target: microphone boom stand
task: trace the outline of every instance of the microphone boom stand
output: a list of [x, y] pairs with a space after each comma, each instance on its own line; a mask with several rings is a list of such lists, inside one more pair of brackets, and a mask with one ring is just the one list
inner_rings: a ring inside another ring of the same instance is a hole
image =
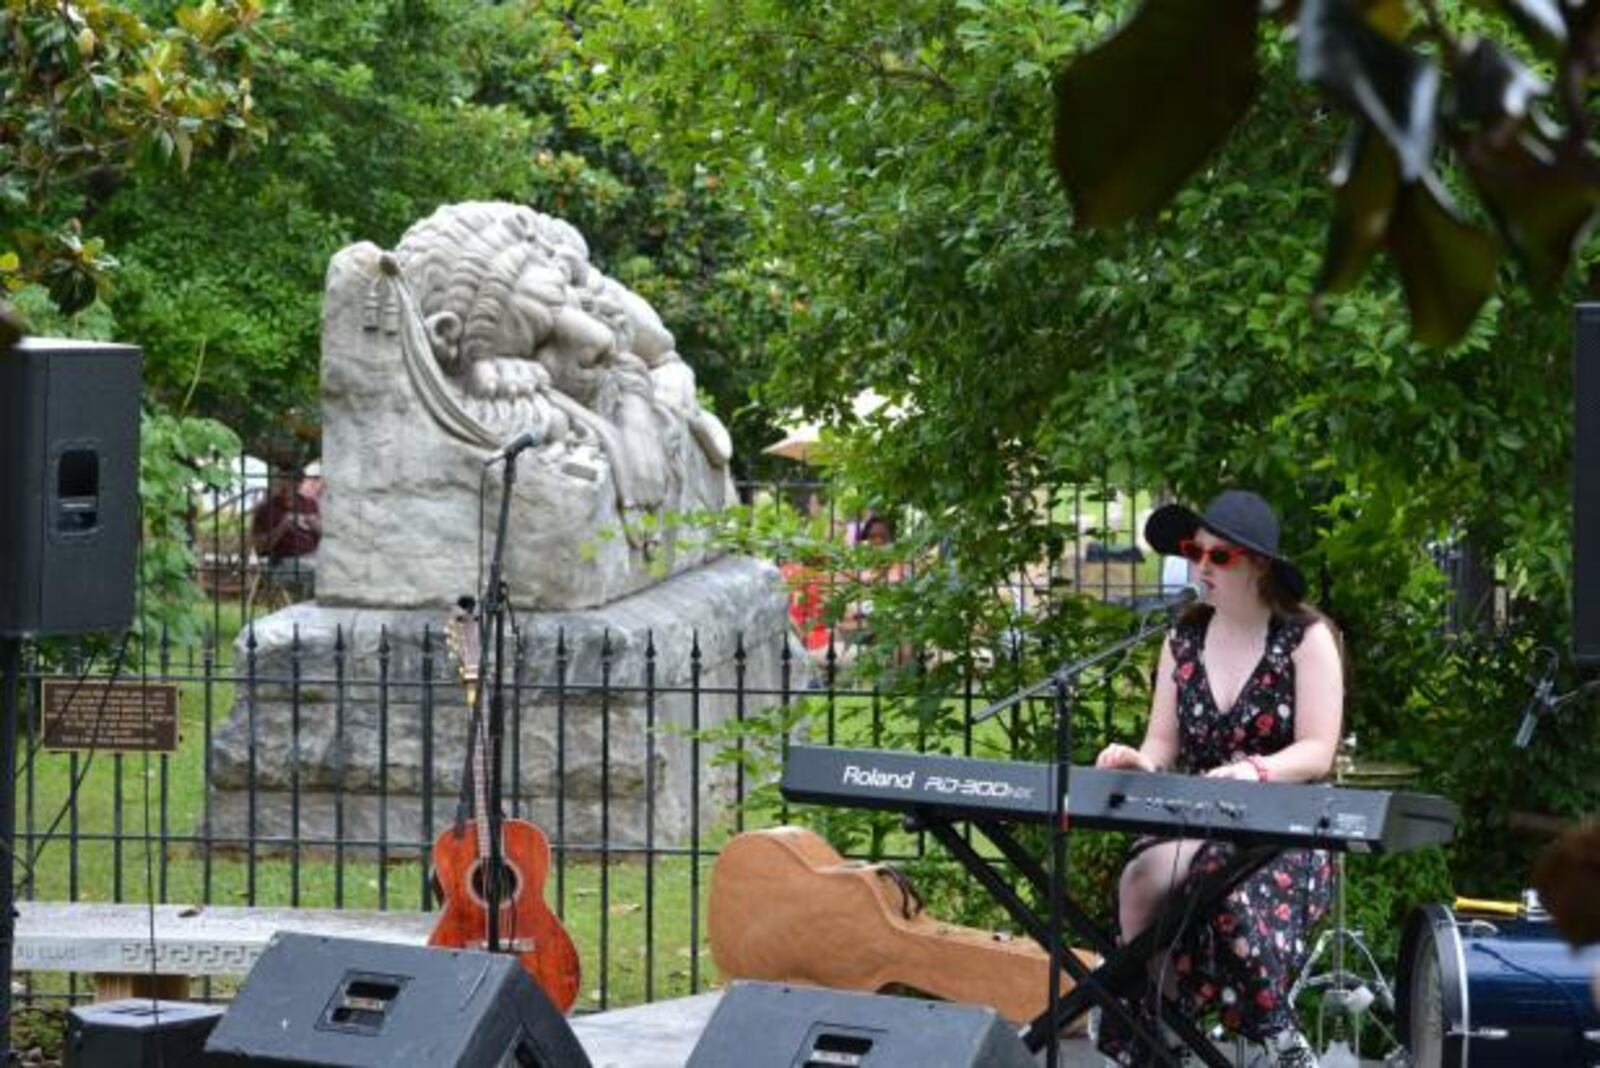
[[[505, 451], [503, 483], [498, 513], [496, 535], [480, 617], [479, 678], [483, 677], [482, 660], [492, 633], [494, 645], [492, 695], [490, 700], [487, 743], [483, 766], [488, 769], [486, 815], [489, 848], [488, 871], [482, 884], [487, 914], [486, 949], [492, 953], [500, 951], [499, 932], [502, 863], [500, 834], [502, 814], [500, 759], [504, 725], [504, 653], [505, 593], [503, 579], [503, 559], [519, 448]], [[478, 697], [481, 716], [482, 690], [480, 686]]]
[[1069, 781], [1071, 770], [1073, 714], [1080, 674], [1131, 649], [1169, 627], [1166, 616], [1142, 625], [1132, 634], [1085, 658], [1060, 666], [1043, 679], [983, 709], [970, 720], [975, 725], [1049, 689], [1053, 692], [1055, 762], [1051, 778], [1052, 802], [1050, 869], [1048, 873], [1049, 913], [1049, 980], [1048, 993], [1050, 1040], [1046, 1047], [1046, 1068], [1059, 1068], [1060, 1032], [1064, 1022], [1059, 1017], [1059, 992], [1064, 969], [1064, 950], [1062, 930], [1068, 846], [1067, 835]]

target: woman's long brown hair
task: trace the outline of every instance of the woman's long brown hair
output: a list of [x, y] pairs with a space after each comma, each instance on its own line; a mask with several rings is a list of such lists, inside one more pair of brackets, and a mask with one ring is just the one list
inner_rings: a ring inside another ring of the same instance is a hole
[[[1345, 685], [1347, 704], [1352, 679], [1341, 628], [1325, 613], [1316, 607], [1294, 596], [1282, 579], [1276, 566], [1266, 560], [1266, 567], [1259, 575], [1257, 589], [1275, 619], [1299, 623], [1308, 627], [1318, 622], [1324, 623], [1333, 637]], [[1214, 610], [1210, 605], [1198, 602], [1188, 606], [1179, 617], [1181, 623], [1196, 623], [1208, 619]]]

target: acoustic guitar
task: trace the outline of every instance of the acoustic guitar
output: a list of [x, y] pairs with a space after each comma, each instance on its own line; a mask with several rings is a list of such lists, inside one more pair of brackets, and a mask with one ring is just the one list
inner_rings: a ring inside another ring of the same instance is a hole
[[[499, 818], [500, 854], [498, 865], [491, 859], [491, 826], [487, 792], [491, 762], [487, 716], [479, 716], [474, 746], [473, 781], [473, 819], [447, 827], [435, 840], [432, 852], [436, 883], [443, 897], [443, 908], [427, 944], [437, 947], [487, 949], [489, 911], [486, 900], [489, 886], [498, 888], [498, 939], [501, 950], [513, 953], [546, 994], [564, 1013], [574, 1006], [580, 986], [580, 960], [569, 934], [544, 902], [544, 888], [550, 865], [551, 850], [544, 832], [527, 820]], [[466, 602], [453, 610], [446, 629], [448, 647], [457, 660], [470, 708], [476, 708], [479, 664], [478, 621]]]
[[[1049, 955], [1033, 941], [946, 923], [927, 914], [906, 878], [890, 866], [845, 861], [823, 838], [799, 826], [741, 833], [727, 844], [713, 867], [707, 922], [713, 959], [723, 977], [798, 983], [837, 989], [878, 992], [897, 985], [950, 1001], [989, 1005], [1011, 1021], [1026, 1022], [1046, 1009]], [[1099, 963], [1095, 955], [1073, 950], [1090, 969]], [[1071, 990], [1071, 978], [1063, 975], [1061, 992]]]

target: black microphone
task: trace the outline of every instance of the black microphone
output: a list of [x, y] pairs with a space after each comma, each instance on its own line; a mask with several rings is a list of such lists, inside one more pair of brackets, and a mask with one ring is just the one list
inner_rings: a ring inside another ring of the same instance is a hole
[[1177, 590], [1158, 598], [1153, 607], [1158, 609], [1167, 608], [1177, 608], [1191, 603], [1202, 602], [1206, 599], [1207, 588], [1200, 582], [1189, 582]]
[[504, 443], [501, 448], [492, 453], [484, 462], [484, 466], [488, 466], [499, 461], [511, 458], [528, 448], [538, 444], [539, 438], [535, 431], [527, 430]]
[[1518, 748], [1527, 748], [1530, 742], [1540, 716], [1550, 708], [1554, 681], [1551, 674], [1546, 673], [1539, 681], [1523, 713], [1520, 724], [1514, 737], [1514, 746]]

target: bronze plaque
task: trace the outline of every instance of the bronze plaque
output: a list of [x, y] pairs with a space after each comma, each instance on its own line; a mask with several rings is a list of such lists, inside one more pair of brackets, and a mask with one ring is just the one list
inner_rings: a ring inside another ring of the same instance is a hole
[[134, 681], [113, 682], [90, 679], [49, 679], [42, 681], [42, 744], [47, 750], [75, 750], [175, 752], [179, 737], [178, 684]]

